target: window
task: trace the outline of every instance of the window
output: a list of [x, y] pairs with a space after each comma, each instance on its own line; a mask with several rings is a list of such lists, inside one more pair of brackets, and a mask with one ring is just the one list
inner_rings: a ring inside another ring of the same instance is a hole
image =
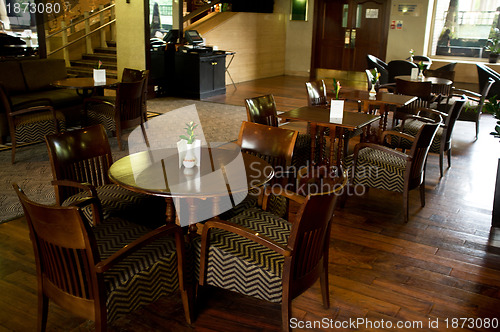
[[492, 37], [495, 33], [495, 28], [500, 28], [499, 15], [500, 8], [497, 0], [435, 0], [435, 19], [431, 51], [433, 55], [460, 57], [487, 58], [489, 52], [485, 50], [488, 39]]

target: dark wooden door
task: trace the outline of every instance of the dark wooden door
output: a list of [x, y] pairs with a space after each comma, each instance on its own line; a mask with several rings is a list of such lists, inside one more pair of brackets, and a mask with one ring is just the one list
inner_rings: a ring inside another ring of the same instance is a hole
[[390, 8], [388, 0], [318, 0], [315, 7], [315, 18], [312, 67], [311, 73], [314, 73], [316, 68], [320, 68], [359, 71], [366, 69], [366, 54], [372, 54], [384, 60], [386, 52]]

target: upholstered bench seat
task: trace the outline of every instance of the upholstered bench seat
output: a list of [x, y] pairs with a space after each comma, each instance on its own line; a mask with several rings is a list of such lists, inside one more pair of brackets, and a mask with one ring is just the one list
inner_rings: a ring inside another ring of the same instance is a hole
[[[47, 132], [55, 132], [53, 116], [51, 111], [43, 111], [36, 114], [22, 115], [15, 118], [16, 127], [15, 132], [17, 142], [36, 142], [43, 141]], [[59, 131], [66, 131], [66, 125], [65, 116], [60, 112], [56, 110], [56, 116], [58, 123]]]
[[[174, 292], [178, 287], [176, 244], [174, 237], [163, 237], [136, 251], [114, 266], [104, 274], [104, 282], [109, 295], [106, 305], [108, 314], [108, 322], [111, 322], [119, 317], [137, 309], [141, 306], [154, 302], [161, 296]], [[104, 260], [127, 244], [148, 233], [151, 229], [117, 218], [109, 218], [97, 226], [93, 227], [94, 234], [96, 238], [101, 259]], [[137, 290], [131, 293], [130, 289]], [[158, 286], [153, 288], [152, 284]]]
[[[272, 302], [281, 302], [282, 286], [282, 272], [284, 260], [283, 256], [254, 242], [232, 233], [217, 229], [212, 229], [210, 239], [210, 249], [208, 254], [209, 266], [206, 279], [208, 284]], [[246, 227], [283, 245], [287, 244], [292, 224], [285, 220], [270, 213], [257, 208], [249, 208], [228, 221]], [[196, 270], [199, 271], [199, 264], [201, 245], [201, 237], [195, 237], [192, 244], [196, 265]], [[228, 279], [228, 275], [233, 276]]]

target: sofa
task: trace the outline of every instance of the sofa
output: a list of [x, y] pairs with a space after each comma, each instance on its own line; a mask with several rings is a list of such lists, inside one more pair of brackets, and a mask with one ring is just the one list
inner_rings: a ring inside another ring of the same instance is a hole
[[[52, 87], [50, 84], [56, 80], [62, 79], [67, 77], [65, 61], [61, 59], [25, 59], [17, 60], [10, 60], [0, 61], [0, 81], [6, 89], [9, 95], [14, 110], [18, 104], [42, 98], [50, 99], [52, 105], [56, 110], [60, 110], [65, 115], [67, 127], [79, 125], [80, 119], [82, 99], [74, 89], [61, 89]], [[0, 109], [0, 138], [4, 138], [9, 135], [9, 131], [5, 111], [6, 110]]]

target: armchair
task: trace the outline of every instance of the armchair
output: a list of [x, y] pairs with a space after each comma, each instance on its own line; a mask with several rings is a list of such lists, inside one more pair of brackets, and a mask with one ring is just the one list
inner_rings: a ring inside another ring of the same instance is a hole
[[0, 108], [5, 109], [12, 147], [12, 151], [11, 163], [15, 164], [15, 156], [16, 148], [19, 142], [23, 142], [27, 143], [34, 142], [43, 142], [45, 135], [49, 134], [58, 133], [66, 130], [65, 116], [59, 111], [55, 111], [51, 105], [51, 101], [47, 99], [40, 99], [34, 100], [24, 103], [20, 103], [13, 107], [9, 97], [3, 85], [0, 82]]
[[[390, 139], [406, 140], [413, 143], [408, 153], [404, 153], [386, 146], [370, 143], [361, 143], [357, 144], [354, 150], [354, 154], [347, 157], [345, 163], [346, 169], [350, 172], [349, 176], [351, 185], [355, 185], [359, 184], [370, 187], [403, 193], [403, 219], [405, 223], [409, 220], [409, 191], [416, 188], [420, 188], [420, 193], [421, 207], [425, 206], [425, 163], [431, 143], [440, 123], [437, 122], [433, 123], [427, 123], [422, 126], [415, 137], [410, 135], [395, 131], [387, 131], [382, 134], [382, 143]], [[348, 196], [344, 194], [344, 199]]]
[[291, 301], [313, 285], [319, 278], [322, 292], [323, 306], [329, 307], [329, 292], [328, 271], [330, 232], [337, 193], [346, 184], [332, 181], [331, 185], [316, 188], [319, 194], [310, 194], [305, 197], [280, 189], [280, 195], [301, 205], [293, 221], [282, 219], [266, 210], [267, 198], [272, 191], [267, 189], [261, 208], [256, 207], [245, 211], [227, 221], [217, 220], [208, 221], [204, 226], [202, 236], [194, 241], [195, 258], [199, 264], [199, 286], [211, 285], [272, 302], [281, 303], [282, 327], [283, 331], [289, 331], [289, 320], [291, 316]]
[[388, 64], [383, 61], [380, 59], [370, 54], [367, 54], [366, 59], [367, 57], [367, 65], [368, 69], [378, 68], [377, 69], [380, 74], [381, 72], [381, 76], [379, 80], [381, 84], [385, 84], [390, 83], [389, 80]]
[[393, 60], [388, 63], [388, 83], [392, 83], [396, 82], [395, 76], [405, 75], [411, 75], [411, 70], [414, 68], [418, 68], [418, 66], [414, 63], [409, 61], [403, 60]]
[[[38, 288], [38, 331], [45, 331], [50, 301], [78, 316], [95, 321], [95, 331], [106, 331], [108, 323], [144, 305], [154, 302], [161, 296], [172, 292], [179, 288], [182, 294], [187, 294], [186, 287], [184, 243], [181, 227], [173, 224], [165, 225], [153, 231], [140, 225], [132, 224], [118, 218], [112, 218], [103, 223], [92, 227], [85, 220], [80, 206], [84, 204], [95, 204], [96, 200], [90, 197], [74, 206], [47, 206], [35, 203], [28, 198], [17, 184], [13, 184], [25, 213], [35, 254]], [[187, 323], [191, 322], [190, 307], [187, 296], [183, 296], [183, 304]]]

